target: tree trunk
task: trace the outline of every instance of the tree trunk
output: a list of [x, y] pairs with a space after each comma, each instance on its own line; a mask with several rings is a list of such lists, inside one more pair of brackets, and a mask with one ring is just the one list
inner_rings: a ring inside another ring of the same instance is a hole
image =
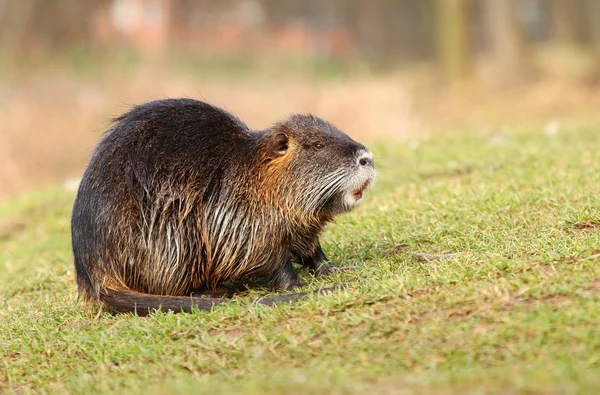
[[516, 0], [486, 0], [484, 4], [484, 15], [487, 33], [490, 44], [495, 78], [502, 83], [513, 83], [521, 81], [524, 75], [526, 69], [527, 57], [522, 27], [518, 20]]
[[585, 4], [585, 8], [589, 30], [590, 45], [594, 61], [593, 67], [591, 71], [591, 75], [590, 82], [594, 85], [600, 83], [600, 0], [586, 0]]
[[551, 19], [553, 36], [560, 44], [572, 45], [580, 42], [583, 34], [581, 15], [581, 2], [577, 0], [551, 0]]
[[472, 57], [469, 36], [469, 17], [470, 5], [468, 0], [437, 0], [439, 21], [438, 26], [438, 43], [439, 57], [446, 76], [452, 82], [459, 82], [464, 80], [471, 76], [472, 72]]

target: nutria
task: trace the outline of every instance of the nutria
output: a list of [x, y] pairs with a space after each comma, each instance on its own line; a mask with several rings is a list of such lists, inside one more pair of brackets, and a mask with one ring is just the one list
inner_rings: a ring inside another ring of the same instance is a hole
[[[188, 312], [194, 307], [208, 311], [226, 299], [192, 296], [216, 290], [223, 284], [237, 280], [262, 279], [275, 289], [289, 290], [303, 285], [291, 262], [297, 262], [321, 276], [336, 270], [327, 260], [317, 238], [324, 227], [336, 215], [350, 210], [361, 202], [364, 191], [371, 185], [375, 175], [373, 157], [370, 151], [327, 122], [311, 115], [295, 115], [263, 131], [252, 131], [238, 118], [216, 106], [190, 99], [170, 99], [151, 102], [136, 107], [114, 120], [112, 126], [96, 148], [79, 186], [72, 217], [72, 240], [79, 295], [86, 302], [98, 303], [115, 312], [133, 312], [143, 316], [156, 309]], [[269, 305], [279, 301], [296, 300], [305, 294], [293, 294], [260, 299], [260, 303]]]

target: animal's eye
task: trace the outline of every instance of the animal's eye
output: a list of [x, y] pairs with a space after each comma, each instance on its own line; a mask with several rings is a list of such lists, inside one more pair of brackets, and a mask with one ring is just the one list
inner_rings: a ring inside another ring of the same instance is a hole
[[321, 143], [315, 143], [314, 146], [317, 149], [321, 149], [325, 146]]

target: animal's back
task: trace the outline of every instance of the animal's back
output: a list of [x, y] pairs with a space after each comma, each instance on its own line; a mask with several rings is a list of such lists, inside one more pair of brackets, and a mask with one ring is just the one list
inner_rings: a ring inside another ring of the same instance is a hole
[[202, 227], [196, 223], [202, 216], [202, 202], [218, 195], [227, 171], [232, 171], [232, 164], [250, 155], [252, 135], [247, 126], [235, 117], [206, 103], [189, 99], [171, 99], [152, 102], [136, 107], [114, 121], [113, 126], [98, 146], [83, 177], [73, 211], [72, 228], [75, 264], [80, 292], [85, 299], [97, 298], [102, 286], [120, 287], [153, 294], [186, 295], [193, 289], [203, 285], [199, 266], [207, 254], [206, 247], [197, 241], [202, 240]]

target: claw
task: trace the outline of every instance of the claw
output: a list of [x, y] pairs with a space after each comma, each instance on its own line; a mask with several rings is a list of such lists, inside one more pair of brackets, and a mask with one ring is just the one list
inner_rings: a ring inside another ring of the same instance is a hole
[[354, 270], [358, 267], [354, 266], [339, 267], [335, 266], [328, 263], [325, 263], [320, 266], [316, 269], [315, 275], [318, 277], [323, 277], [328, 276], [334, 273], [339, 272], [345, 271]]

